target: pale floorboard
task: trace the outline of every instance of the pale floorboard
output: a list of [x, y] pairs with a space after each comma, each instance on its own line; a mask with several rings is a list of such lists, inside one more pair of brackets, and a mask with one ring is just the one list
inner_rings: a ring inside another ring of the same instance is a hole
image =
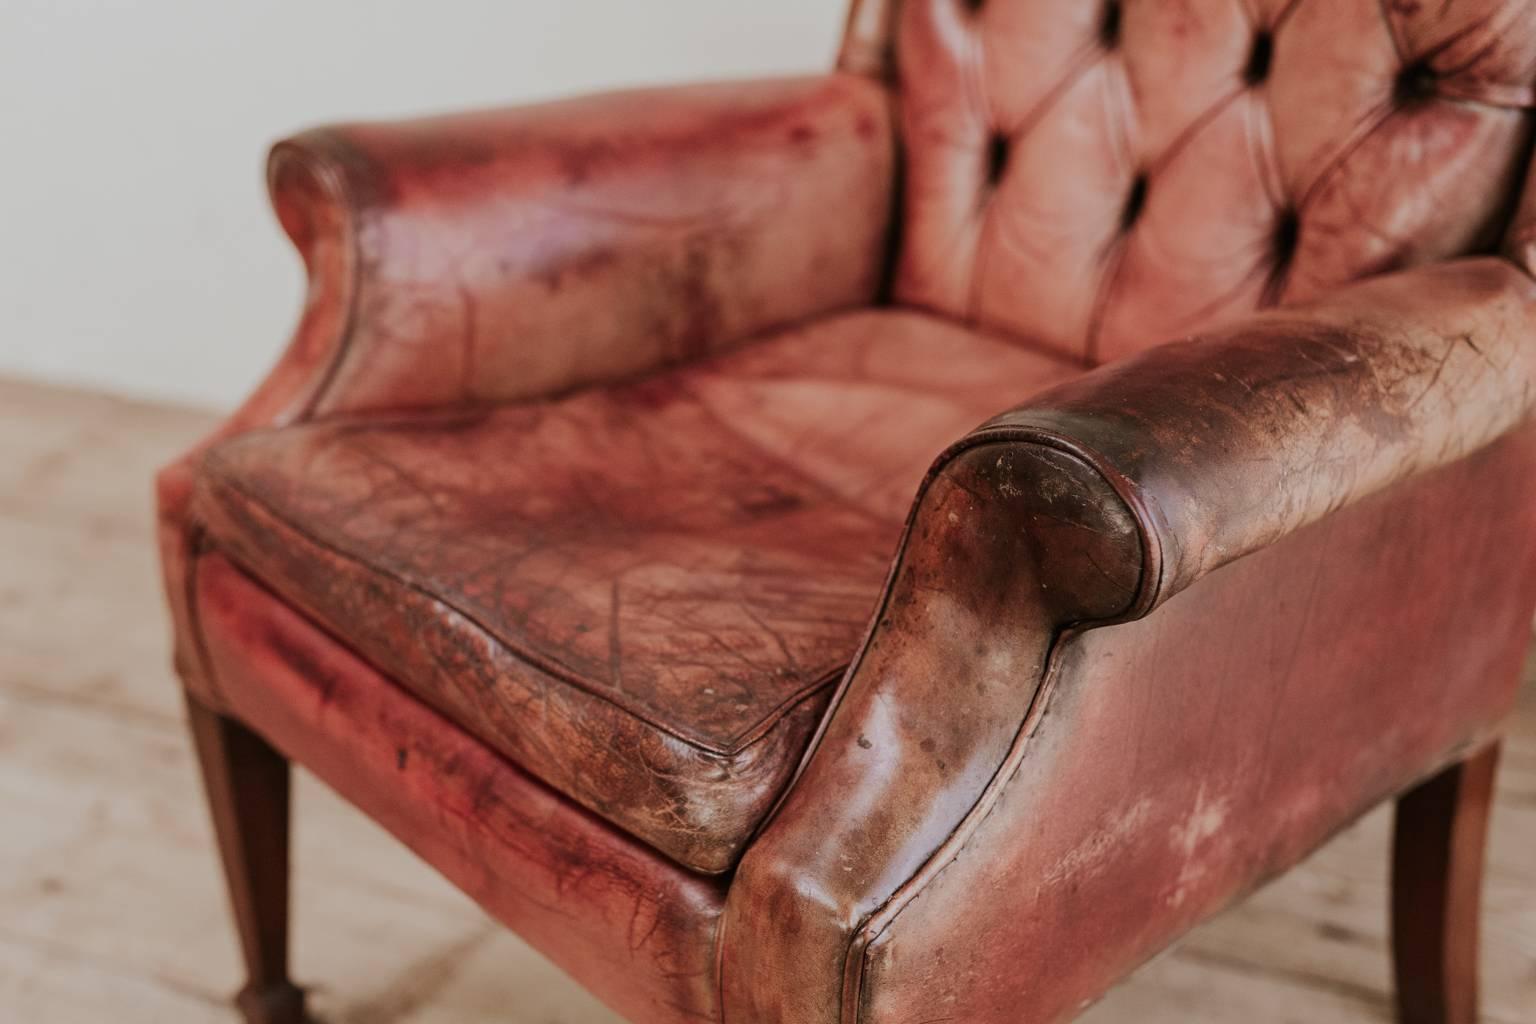
[[[220, 882], [170, 669], [150, 531], [151, 471], [213, 424], [208, 415], [0, 379], [0, 1020], [35, 1024], [233, 1022], [225, 998], [240, 980]], [[315, 985], [314, 1007], [327, 1024], [606, 1024], [616, 1019], [514, 937], [493, 926], [467, 901], [366, 820], [301, 773], [297, 793], [296, 962], [299, 979]], [[1378, 810], [1309, 861], [1147, 966], [1082, 1018], [1095, 1024], [1335, 1024], [1390, 1021], [1385, 930], [1387, 812]], [[1485, 916], [1485, 1022], [1536, 1023], [1536, 689], [1528, 685], [1501, 776]]]

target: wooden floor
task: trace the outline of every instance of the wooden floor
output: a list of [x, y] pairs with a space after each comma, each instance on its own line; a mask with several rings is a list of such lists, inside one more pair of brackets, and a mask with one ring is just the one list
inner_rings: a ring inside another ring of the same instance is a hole
[[[166, 652], [166, 635], [150, 534], [151, 470], [210, 426], [207, 415], [0, 380], [0, 1020], [32, 1024], [233, 1022], [225, 997], [238, 983], [233, 940]], [[315, 987], [314, 1006], [327, 1024], [598, 1024], [616, 1019], [311, 778], [301, 776], [297, 796], [297, 973]], [[1312, 860], [1148, 966], [1083, 1018], [1096, 1024], [1323, 1024], [1390, 1020], [1384, 923], [1387, 816], [1378, 811], [1333, 842]], [[1536, 688], [1528, 684], [1501, 778], [1485, 916], [1485, 1022], [1536, 1023]]]

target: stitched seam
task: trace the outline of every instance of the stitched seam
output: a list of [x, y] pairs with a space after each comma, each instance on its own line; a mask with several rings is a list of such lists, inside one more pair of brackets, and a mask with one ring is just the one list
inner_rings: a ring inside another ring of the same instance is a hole
[[692, 382], [683, 375], [679, 375], [678, 384], [694, 401], [701, 412], [735, 440], [793, 476], [824, 499], [842, 506], [856, 513], [862, 518], [870, 520], [887, 527], [893, 525], [893, 519], [881, 515], [857, 502], [844, 496], [753, 438], [741, 433], [711, 407], [699, 394]]
[[182, 599], [185, 603], [188, 631], [205, 680], [219, 701], [227, 708], [229, 704], [226, 688], [218, 677], [209, 649], [203, 619], [200, 599], [197, 592], [197, 583], [202, 561], [205, 535], [201, 528], [193, 527], [184, 532], [184, 543], [187, 547], [186, 557], [187, 563], [181, 575]]
[[[302, 421], [314, 415], [328, 396], [353, 350], [359, 317], [361, 282], [361, 243], [358, 230], [362, 212], [342, 173], [333, 161], [294, 141], [277, 151], [273, 165], [273, 181], [280, 161], [291, 160], [309, 169], [344, 212], [342, 231], [344, 238], [345, 263], [339, 284], [345, 296], [346, 310], [335, 341], [335, 350], [296, 417]], [[362, 152], [334, 132], [326, 131], [322, 136], [326, 141], [346, 149], [359, 158], [363, 158]]]
[[903, 311], [919, 315], [974, 334], [989, 341], [1045, 358], [1062, 365], [1076, 367], [1083, 370], [1089, 369], [1080, 352], [1044, 341], [1029, 335], [1016, 333], [1004, 324], [966, 320], [963, 315], [947, 309], [925, 304], [920, 301], [904, 299], [900, 307]]
[[[866, 922], [874, 919], [891, 907], [896, 907], [872, 934], [863, 929], [854, 935], [845, 954], [842, 1017], [849, 1024], [858, 1024], [863, 1019], [861, 999], [871, 951], [915, 898], [956, 861], [966, 839], [973, 835], [999, 804], [1002, 790], [1022, 766], [1024, 750], [1038, 726], [1037, 709], [1043, 713], [1055, 692], [1059, 666], [1058, 652], [1074, 630], [1061, 630], [1052, 638], [1034, 694], [1003, 761], [976, 800], [931, 856], [883, 903], [872, 912]], [[921, 876], [947, 852], [946, 848], [963, 833], [967, 833], [960, 845], [933, 871], [931, 876], [914, 885]], [[855, 955], [859, 958], [856, 968], [849, 963]], [[914, 891], [904, 892], [911, 885]]]
[[[1052, 637], [1034, 695], [1004, 759], [972, 805], [931, 855], [872, 912], [858, 931], [853, 934], [843, 954], [839, 1017], [849, 1024], [858, 1024], [862, 1016], [860, 1002], [867, 951], [930, 881], [921, 877], [948, 852], [948, 847], [963, 831], [972, 834], [997, 802], [1002, 786], [1017, 768], [1014, 757], [1032, 733], [1036, 709], [1044, 706], [1055, 678], [1062, 638], [1081, 631], [1145, 615], [1156, 603], [1164, 582], [1162, 546], [1157, 527], [1132, 483], [1092, 451], [1077, 444], [1070, 438], [1027, 427], [1023, 428], [983, 428], [952, 446], [937, 461], [919, 490], [890, 575], [893, 580], [905, 556], [911, 527], [926, 490], [945, 465], [963, 451], [993, 443], [1025, 443], [1063, 452], [1078, 459], [1099, 475], [1126, 505], [1136, 523], [1142, 549], [1141, 578], [1135, 595], [1121, 613], [1101, 620], [1062, 627]], [[848, 685], [874, 642], [875, 630], [873, 626], [845, 677], [785, 794], [793, 788], [824, 739], [826, 729], [848, 692]], [[879, 622], [888, 604], [891, 587], [888, 581], [873, 622]], [[868, 924], [893, 905], [897, 909], [871, 934]], [[958, 849], [933, 871], [934, 878], [955, 860]], [[785, 800], [781, 795], [780, 803], [758, 828], [763, 829]], [[856, 954], [860, 958], [855, 971], [852, 960]]]

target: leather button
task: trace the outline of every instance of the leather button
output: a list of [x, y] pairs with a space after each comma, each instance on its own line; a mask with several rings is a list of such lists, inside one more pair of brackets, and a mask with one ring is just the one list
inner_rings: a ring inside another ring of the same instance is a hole
[[1294, 208], [1287, 208], [1279, 213], [1275, 225], [1272, 243], [1274, 264], [1278, 269], [1288, 265], [1294, 257], [1298, 247], [1301, 229], [1300, 215]]
[[1406, 105], [1429, 100], [1437, 91], [1438, 75], [1426, 60], [1418, 60], [1407, 65], [1400, 71], [1394, 84], [1394, 98], [1399, 105]]
[[1120, 226], [1122, 231], [1128, 231], [1139, 218], [1145, 206], [1149, 185], [1149, 180], [1146, 174], [1142, 172], [1134, 179], [1128, 193], [1121, 213]]
[[1255, 35], [1246, 65], [1243, 72], [1243, 79], [1249, 86], [1257, 86], [1267, 79], [1271, 69], [1274, 45], [1273, 35], [1265, 30]]
[[1099, 28], [1099, 38], [1104, 47], [1112, 49], [1119, 44], [1122, 30], [1123, 12], [1122, 6], [1119, 0], [1107, 0], [1103, 12]]
[[995, 134], [989, 145], [987, 161], [987, 181], [989, 186], [996, 187], [1005, 173], [1009, 154], [1010, 140], [1005, 134]]

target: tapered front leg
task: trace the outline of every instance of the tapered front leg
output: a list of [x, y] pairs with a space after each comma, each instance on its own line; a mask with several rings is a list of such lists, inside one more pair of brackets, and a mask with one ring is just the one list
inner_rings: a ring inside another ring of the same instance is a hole
[[235, 720], [216, 713], [189, 697], [188, 716], [213, 820], [247, 972], [247, 983], [237, 996], [237, 1004], [249, 1024], [304, 1024], [304, 993], [288, 977], [290, 767], [286, 759], [260, 737]]
[[1496, 743], [1424, 782], [1398, 799], [1394, 841], [1392, 918], [1393, 946], [1399, 1017], [1402, 1024], [1476, 1024], [1478, 1017], [1478, 940], [1482, 870], [1499, 748]]

